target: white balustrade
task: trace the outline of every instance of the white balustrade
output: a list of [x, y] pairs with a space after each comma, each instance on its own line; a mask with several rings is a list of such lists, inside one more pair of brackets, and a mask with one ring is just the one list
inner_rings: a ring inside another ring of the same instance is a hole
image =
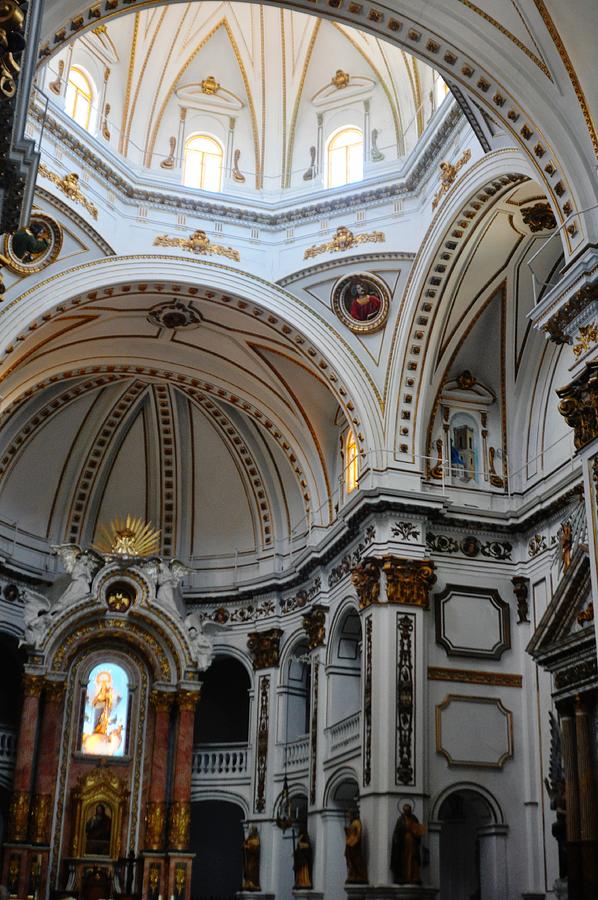
[[309, 761], [309, 735], [288, 743], [283, 748], [283, 760], [286, 751], [286, 765], [288, 770], [303, 768], [307, 768]]
[[192, 774], [194, 778], [207, 779], [212, 781], [221, 780], [228, 780], [232, 778], [248, 778], [248, 748], [246, 744], [237, 744], [231, 743], [219, 745], [195, 745], [193, 753]]
[[332, 756], [345, 751], [358, 747], [360, 743], [360, 718], [362, 714], [358, 711], [327, 728], [329, 747], [329, 754]]
[[16, 731], [4, 725], [0, 724], [0, 784], [6, 787], [10, 786], [12, 780], [14, 767], [16, 759], [17, 737]]

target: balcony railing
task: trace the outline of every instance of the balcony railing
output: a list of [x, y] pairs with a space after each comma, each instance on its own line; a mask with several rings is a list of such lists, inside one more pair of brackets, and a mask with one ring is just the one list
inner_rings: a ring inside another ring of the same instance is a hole
[[6, 786], [11, 782], [16, 758], [17, 738], [16, 731], [4, 725], [0, 725], [0, 780]]
[[360, 742], [360, 713], [359, 711], [345, 718], [326, 729], [328, 737], [329, 756], [333, 756], [359, 746]]
[[307, 767], [309, 762], [309, 736], [307, 735], [294, 741], [287, 743], [283, 749], [283, 760], [286, 751], [286, 765], [288, 770], [294, 770]]
[[248, 762], [248, 748], [246, 743], [231, 743], [219, 745], [196, 745], [193, 752], [192, 775], [196, 778], [213, 780], [237, 778], [241, 779], [249, 777]]

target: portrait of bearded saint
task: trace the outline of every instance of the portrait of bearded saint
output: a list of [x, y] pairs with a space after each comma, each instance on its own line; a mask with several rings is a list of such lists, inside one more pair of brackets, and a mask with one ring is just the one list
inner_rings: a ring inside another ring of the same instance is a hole
[[378, 295], [373, 293], [368, 293], [366, 285], [362, 282], [358, 280], [351, 288], [351, 301], [349, 311], [352, 318], [358, 321], [363, 322], [373, 319], [378, 313], [382, 305], [382, 301]]

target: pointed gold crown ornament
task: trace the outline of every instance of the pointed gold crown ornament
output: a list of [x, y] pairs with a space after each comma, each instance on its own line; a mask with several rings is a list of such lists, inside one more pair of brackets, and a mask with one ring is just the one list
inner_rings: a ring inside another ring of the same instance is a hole
[[128, 514], [124, 520], [117, 516], [108, 526], [100, 526], [97, 540], [92, 544], [92, 548], [105, 555], [115, 555], [127, 557], [143, 557], [155, 555], [159, 552], [159, 544], [160, 530], [154, 528], [152, 524], [146, 522], [140, 517], [134, 517]]

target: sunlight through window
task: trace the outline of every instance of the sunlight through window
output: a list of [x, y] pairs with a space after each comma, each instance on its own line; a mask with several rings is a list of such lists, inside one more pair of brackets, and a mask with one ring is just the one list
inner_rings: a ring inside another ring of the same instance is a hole
[[346, 128], [336, 134], [330, 141], [328, 145], [327, 178], [327, 184], [329, 188], [340, 186], [363, 179], [363, 134], [358, 128]]
[[68, 115], [72, 118], [82, 127], [87, 130], [90, 130], [91, 117], [93, 104], [93, 89], [91, 81], [82, 70], [76, 67], [72, 67], [69, 72], [66, 96], [65, 109]]
[[217, 192], [221, 190], [223, 153], [221, 145], [212, 137], [205, 135], [195, 135], [186, 140], [184, 152], [184, 165], [183, 182], [186, 186], [193, 187], [209, 191]]

